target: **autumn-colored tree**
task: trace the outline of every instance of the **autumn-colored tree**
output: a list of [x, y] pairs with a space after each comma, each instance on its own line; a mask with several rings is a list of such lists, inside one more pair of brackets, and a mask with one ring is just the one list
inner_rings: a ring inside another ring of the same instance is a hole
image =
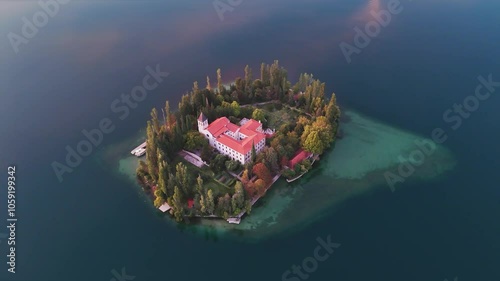
[[310, 125], [306, 126], [303, 133], [301, 137], [301, 142], [302, 146], [306, 151], [311, 152], [317, 154], [322, 154], [326, 148], [328, 148], [333, 140], [333, 131], [331, 126], [325, 116], [320, 116]]
[[206, 79], [207, 82], [206, 89], [210, 91], [211, 91], [211, 88], [210, 79], [208, 75]]
[[220, 67], [217, 71], [217, 85], [220, 96], [221, 95], [223, 94], [223, 89], [224, 91], [223, 87], [224, 87], [222, 83], [222, 79], [221, 70]]
[[261, 179], [257, 179], [254, 184], [254, 186], [253, 186], [256, 193], [260, 195], [264, 195], [263, 194], [265, 190], [266, 183]]
[[199, 200], [200, 210], [202, 214], [205, 214], [207, 210], [205, 195], [204, 194], [200, 196]]
[[249, 181], [249, 173], [248, 169], [245, 169], [243, 172], [243, 173], [241, 177], [241, 182], [244, 184], [242, 185], [246, 185]]
[[253, 198], [256, 194], [257, 193], [255, 189], [254, 183], [250, 181], [251, 182], [248, 182], [245, 186], [245, 190], [247, 194], [247, 195], [249, 198]]
[[270, 172], [268, 168], [262, 163], [258, 163], [253, 167], [253, 171], [257, 176], [257, 177], [261, 179], [267, 184], [271, 183], [272, 177]]
[[156, 208], [160, 207], [165, 201], [165, 194], [161, 191], [163, 190], [157, 189], [154, 193], [155, 196], [154, 205]]
[[214, 213], [215, 209], [215, 200], [213, 195], [213, 191], [211, 189], [209, 190], [208, 190], [205, 203], [206, 211], [207, 213], [211, 215]]
[[326, 149], [326, 145], [325, 144], [322, 140], [319, 132], [315, 130], [311, 130], [307, 126], [304, 132], [302, 145], [305, 150], [316, 154], [320, 154]]
[[282, 156], [281, 160], [280, 162], [281, 166], [287, 166], [289, 161], [289, 160], [286, 156]]

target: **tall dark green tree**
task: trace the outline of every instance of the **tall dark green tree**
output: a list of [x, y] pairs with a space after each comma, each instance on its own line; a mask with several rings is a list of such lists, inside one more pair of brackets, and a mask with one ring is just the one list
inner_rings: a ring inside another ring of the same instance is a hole
[[269, 66], [264, 63], [262, 63], [261, 66], [261, 71], [260, 69], [261, 75], [261, 80], [263, 84], [263, 86], [268, 86], [270, 82], [270, 79]]
[[337, 120], [340, 116], [341, 113], [339, 108], [336, 103], [336, 96], [333, 92], [332, 95], [327, 106], [325, 108], [325, 117], [330, 121], [328, 122], [332, 123]]
[[159, 172], [157, 188], [163, 192], [164, 194], [168, 194], [167, 190], [168, 174], [168, 173], [165, 166], [164, 167], [165, 162], [163, 161], [159, 161]]
[[252, 143], [251, 158], [251, 162], [254, 163], [255, 163], [256, 157], [256, 152], [255, 145], [256, 144]]
[[200, 197], [201, 196], [203, 195], [203, 189], [204, 191], [203, 184], [203, 178], [202, 180], [201, 175], [198, 175], [197, 180], [196, 190]]
[[174, 189], [174, 194], [171, 201], [172, 205], [170, 206], [173, 208], [173, 212], [174, 216], [177, 221], [181, 221], [184, 213], [184, 207], [182, 193], [178, 187], [176, 186]]
[[207, 193], [205, 205], [206, 207], [206, 212], [210, 215], [212, 215], [214, 213], [215, 209], [215, 201], [212, 189], [209, 189]]
[[244, 196], [244, 192], [243, 185], [238, 181], [235, 185], [235, 192], [232, 197], [231, 201], [232, 207], [233, 212], [236, 214], [240, 212], [245, 207], [244, 204], [244, 200], [245, 200]]
[[190, 190], [189, 183], [189, 173], [188, 175], [187, 167], [181, 162], [179, 162], [176, 166], [176, 179], [178, 184], [186, 197], [189, 193], [189, 188]]
[[151, 112], [152, 122], [153, 128], [156, 135], [158, 135], [160, 132], [160, 123], [158, 117], [158, 113], [156, 109], [157, 108], [153, 108]]
[[148, 172], [151, 178], [154, 182], [156, 182], [158, 178], [158, 173], [157, 142], [157, 135], [154, 131], [153, 125], [151, 121], [148, 121], [147, 125], [147, 129], [146, 152], [146, 156], [148, 168]]
[[210, 91], [213, 90], [211, 88], [210, 79], [208, 75], [206, 79], [207, 82], [206, 89]]
[[245, 91], [247, 94], [247, 96], [250, 91], [251, 93], [251, 85], [253, 84], [252, 77], [252, 71], [248, 64], [247, 66], [246, 64], [245, 69]]
[[168, 131], [169, 129], [170, 131], [173, 121], [172, 123], [172, 119], [170, 107], [168, 99], [165, 104], [165, 108], [164, 112], [165, 116], [165, 125]]

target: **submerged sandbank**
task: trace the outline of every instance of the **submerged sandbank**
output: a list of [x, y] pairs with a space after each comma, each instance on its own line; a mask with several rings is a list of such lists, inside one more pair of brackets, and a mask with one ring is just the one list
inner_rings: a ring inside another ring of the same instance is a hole
[[[312, 170], [299, 180], [290, 184], [280, 178], [264, 198], [255, 205], [251, 215], [244, 217], [240, 225], [229, 224], [223, 220], [195, 220], [193, 224], [178, 226], [183, 229], [216, 239], [221, 235], [225, 237], [241, 238], [246, 241], [259, 240], [266, 237], [299, 229], [320, 218], [326, 213], [348, 199], [381, 187], [386, 188], [386, 192], [392, 192], [383, 174], [389, 171], [396, 173], [399, 163], [398, 156], [405, 155], [417, 149], [415, 142], [425, 138], [372, 119], [352, 110], [344, 111], [347, 121], [340, 124], [345, 136], [335, 142], [335, 148], [323, 154]], [[130, 155], [129, 151], [140, 139], [139, 135], [134, 138], [135, 143], [131, 140], [106, 148], [103, 155], [103, 161], [109, 167], [114, 167], [114, 171], [126, 177], [135, 183], [135, 171], [138, 161], [137, 157]], [[406, 181], [416, 181], [434, 178], [453, 168], [456, 164], [452, 154], [446, 147], [437, 145], [434, 150]], [[405, 187], [403, 182], [396, 187]]]

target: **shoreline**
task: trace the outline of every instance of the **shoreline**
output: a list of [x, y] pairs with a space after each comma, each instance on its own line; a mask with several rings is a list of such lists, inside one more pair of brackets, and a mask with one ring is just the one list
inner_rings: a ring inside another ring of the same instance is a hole
[[[323, 154], [317, 165], [292, 184], [279, 179], [266, 190], [266, 195], [255, 202], [255, 209], [238, 224], [230, 224], [223, 220], [191, 218], [190, 223], [182, 227], [193, 233], [204, 233], [209, 230], [211, 234], [238, 239], [244, 237], [245, 241], [262, 239], [294, 230], [298, 230], [322, 218], [324, 214], [333, 211], [349, 199], [380, 190], [385, 184], [384, 172], [395, 169], [399, 164], [396, 157], [387, 157], [386, 154], [395, 155], [404, 153], [413, 148], [412, 141], [423, 137], [403, 129], [399, 129], [351, 110], [346, 110], [347, 121], [341, 122], [344, 133], [343, 139], [337, 139], [334, 146]], [[450, 151], [442, 146], [438, 146], [435, 153], [408, 179], [408, 183], [435, 179], [453, 168], [456, 162]], [[139, 187], [135, 180], [135, 168], [138, 161], [136, 157], [131, 157], [127, 144], [132, 143], [131, 139], [109, 146], [102, 150], [109, 162], [105, 167], [115, 167], [112, 171], [126, 177]], [[366, 125], [379, 129], [376, 134], [366, 129]], [[174, 220], [165, 216], [165, 221], [175, 224]], [[403, 183], [396, 188], [402, 188]]]

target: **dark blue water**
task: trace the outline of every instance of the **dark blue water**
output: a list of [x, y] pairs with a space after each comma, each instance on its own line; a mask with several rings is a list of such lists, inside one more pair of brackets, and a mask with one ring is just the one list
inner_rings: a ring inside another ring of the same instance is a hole
[[[283, 1], [262, 1], [244, 1], [220, 20], [211, 1], [134, 1], [72, 2], [60, 7], [60, 11], [15, 54], [7, 37], [10, 31], [21, 35], [22, 17], [30, 18], [40, 9], [35, 2], [0, 2], [0, 133], [0, 166], [5, 187], [7, 165], [17, 164], [17, 274], [7, 273], [7, 241], [0, 242], [0, 280], [112, 280], [112, 271], [124, 269], [137, 280], [281, 280], [282, 273], [312, 254], [317, 245], [316, 238], [330, 236], [341, 245], [307, 280], [453, 280], [500, 281], [500, 201], [498, 159], [500, 87], [455, 130], [443, 118], [443, 113], [474, 93], [480, 75], [500, 82], [500, 31], [499, 4], [494, 1], [401, 1], [402, 9], [376, 37], [347, 63], [339, 47], [340, 42], [352, 44], [356, 26], [362, 28], [373, 19], [369, 11], [387, 10], [387, 1]], [[222, 67], [224, 81], [243, 75], [243, 67], [250, 63], [256, 78], [259, 74], [259, 63], [275, 60], [287, 68], [292, 81], [300, 72], [311, 72], [327, 84], [327, 92], [336, 92], [340, 103], [391, 124], [429, 137], [434, 128], [441, 127], [449, 134], [445, 144], [455, 154], [458, 164], [454, 171], [429, 182], [409, 183], [393, 194], [388, 189], [351, 200], [306, 228], [250, 244], [224, 239], [208, 231], [199, 237], [167, 224], [150, 209], [130, 183], [96, 164], [93, 157], [98, 150], [131, 136], [144, 126], [151, 108], [162, 106], [167, 98], [175, 105], [196, 79], [204, 86], [206, 74], [216, 83], [215, 70]], [[116, 127], [81, 164], [59, 182], [51, 166], [52, 161], [64, 162], [66, 145], [73, 147], [83, 139], [81, 131], [97, 128], [102, 118], [109, 118]], [[157, 66], [171, 74], [122, 120], [110, 107], [114, 100], [141, 83], [148, 66]], [[6, 191], [1, 191], [0, 220], [6, 224]]]

